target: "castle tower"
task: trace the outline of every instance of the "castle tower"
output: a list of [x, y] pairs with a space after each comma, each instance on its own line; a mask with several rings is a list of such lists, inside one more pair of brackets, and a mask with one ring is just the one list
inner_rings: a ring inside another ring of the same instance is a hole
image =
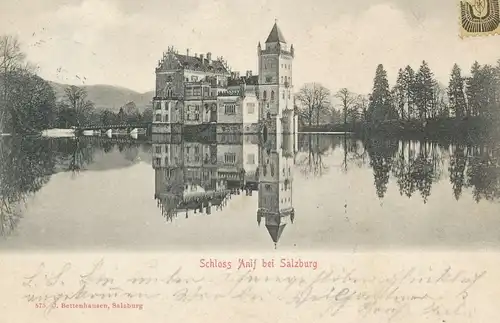
[[259, 42], [258, 49], [258, 58], [259, 78], [260, 122], [266, 124], [270, 132], [285, 133], [295, 133], [294, 103], [293, 90], [293, 79], [292, 75], [294, 54], [293, 44], [289, 47], [276, 21], [265, 43], [265, 47], [263, 50]]
[[259, 180], [257, 221], [260, 223], [261, 219], [265, 217], [265, 225], [275, 245], [276, 246], [287, 224], [293, 220], [294, 216], [294, 210], [292, 202], [292, 190], [293, 178], [292, 174], [293, 160], [293, 156], [285, 147], [290, 146], [285, 142], [289, 140], [281, 138], [282, 134], [274, 134], [269, 136], [267, 141], [260, 147], [259, 162]]

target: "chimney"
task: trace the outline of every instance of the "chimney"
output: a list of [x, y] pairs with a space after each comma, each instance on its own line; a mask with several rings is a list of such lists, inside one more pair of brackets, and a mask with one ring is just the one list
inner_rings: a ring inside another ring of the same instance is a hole
[[202, 66], [204, 63], [204, 54], [200, 54], [200, 58]]
[[212, 62], [212, 54], [213, 53], [209, 52], [207, 54], [207, 59], [209, 64], [213, 63]]
[[249, 69], [246, 73], [246, 77], [251, 77], [252, 75], [252, 71], [250, 70]]
[[187, 48], [186, 52], [186, 56], [189, 56], [189, 48]]

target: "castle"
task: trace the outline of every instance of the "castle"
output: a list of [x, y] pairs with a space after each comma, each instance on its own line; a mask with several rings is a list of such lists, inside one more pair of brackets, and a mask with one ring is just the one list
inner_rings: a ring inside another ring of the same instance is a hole
[[236, 134], [220, 134], [215, 141], [194, 141], [184, 140], [180, 134], [166, 137], [167, 141], [152, 143], [153, 152], [152, 165], [155, 171], [155, 192], [154, 197], [164, 217], [169, 221], [181, 216], [186, 218], [216, 213], [227, 205], [234, 196], [244, 194], [251, 197], [257, 189], [257, 223], [259, 227], [263, 220], [270, 236], [276, 247], [287, 224], [294, 221], [295, 212], [293, 206], [293, 179], [294, 157], [297, 150], [297, 134], [277, 134], [269, 133], [265, 140], [257, 134], [248, 135]]
[[295, 55], [293, 45], [289, 47], [276, 22], [265, 43], [264, 49], [259, 42], [257, 50], [258, 62], [258, 76], [249, 71], [242, 77], [236, 72], [232, 72], [223, 57], [212, 58], [212, 53], [190, 55], [189, 50], [184, 54], [179, 54], [172, 46], [165, 52], [156, 69], [156, 92], [153, 102], [154, 115], [153, 113], [152, 134], [183, 134], [209, 132], [218, 134], [227, 133], [237, 133], [252, 134], [265, 132], [276, 133], [297, 133], [298, 119], [294, 112], [294, 102], [292, 70]]

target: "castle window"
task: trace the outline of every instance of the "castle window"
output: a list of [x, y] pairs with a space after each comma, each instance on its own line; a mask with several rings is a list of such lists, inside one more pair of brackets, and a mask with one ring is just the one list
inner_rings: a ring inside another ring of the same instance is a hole
[[161, 164], [161, 158], [155, 158], [155, 164], [158, 166], [162, 165]]
[[165, 165], [168, 165], [169, 163], [169, 159], [167, 155], [164, 160], [165, 160]]
[[271, 176], [274, 177], [275, 171], [274, 166], [275, 165], [271, 164]]
[[263, 100], [266, 101], [267, 99], [267, 92], [265, 91], [263, 91]]
[[282, 98], [285, 99], [285, 91], [283, 91], [282, 94]]
[[154, 106], [155, 110], [160, 110], [161, 108], [161, 102], [155, 102]]
[[275, 94], [274, 91], [271, 91], [271, 95], [270, 100], [272, 102], [274, 102], [275, 98]]
[[234, 115], [236, 111], [235, 112], [236, 108], [236, 105], [234, 104], [225, 104], [224, 106], [225, 110], [225, 114], [228, 115]]
[[160, 122], [161, 122], [161, 118], [162, 120], [161, 115], [162, 114], [156, 114], [155, 119], [155, 121]]
[[186, 116], [187, 120], [190, 121], [197, 121], [201, 118], [199, 118], [200, 111], [199, 106], [196, 106], [190, 105], [187, 107]]
[[225, 153], [224, 156], [224, 162], [227, 164], [234, 164], [236, 161], [236, 154], [234, 153]]
[[272, 81], [272, 76], [266, 76], [266, 83], [271, 83]]
[[282, 75], [281, 78], [281, 83], [283, 83], [283, 79], [284, 80]]
[[156, 146], [155, 149], [156, 153], [158, 153], [158, 154], [162, 152], [162, 148], [161, 150], [162, 147], [160, 146]]
[[167, 114], [165, 115], [164, 116], [164, 122], [169, 122], [169, 115]]

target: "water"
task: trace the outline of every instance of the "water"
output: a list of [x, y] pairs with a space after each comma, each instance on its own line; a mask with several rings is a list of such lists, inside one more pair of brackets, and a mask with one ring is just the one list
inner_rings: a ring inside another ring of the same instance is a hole
[[225, 136], [208, 143], [183, 141], [179, 138], [134, 139], [64, 138], [1, 138], [0, 145], [1, 233], [0, 248], [4, 250], [87, 250], [96, 249], [151, 250], [267, 250], [275, 248], [286, 250], [300, 249], [357, 250], [412, 248], [433, 250], [454, 247], [462, 249], [497, 249], [500, 245], [500, 148], [488, 144], [435, 143], [422, 141], [372, 140], [364, 141], [339, 135], [302, 134], [297, 137], [280, 136], [263, 139], [255, 136]]

